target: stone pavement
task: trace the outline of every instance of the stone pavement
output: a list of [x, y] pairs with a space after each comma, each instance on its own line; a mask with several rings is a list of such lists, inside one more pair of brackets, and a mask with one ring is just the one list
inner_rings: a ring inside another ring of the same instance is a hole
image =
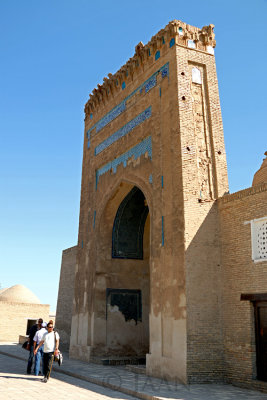
[[[28, 399], [28, 393], [31, 393], [31, 397], [40, 390], [49, 390], [50, 393], [56, 396], [57, 400], [61, 399], [71, 399], [77, 396], [81, 397], [86, 396], [90, 399], [99, 399], [105, 397], [111, 397], [119, 399], [129, 399], [135, 397], [146, 400], [166, 399], [187, 400], [267, 400], [267, 394], [245, 389], [238, 388], [231, 385], [223, 384], [218, 384], [184, 385], [180, 383], [172, 383], [132, 372], [127, 370], [121, 366], [105, 366], [87, 363], [75, 360], [69, 360], [67, 354], [64, 355], [63, 365], [60, 367], [54, 365], [50, 381], [46, 384], [40, 382], [39, 379], [32, 376], [25, 375], [26, 367], [26, 361], [28, 353], [22, 349], [20, 345], [8, 343], [0, 343], [0, 399]], [[25, 396], [18, 396], [19, 387], [21, 391], [25, 391]], [[101, 386], [101, 388], [91, 384], [96, 384]], [[9, 384], [5, 383], [5, 379], [9, 381]], [[54, 392], [54, 389], [59, 392]]]
[[47, 384], [40, 382], [42, 377], [36, 377], [32, 375], [25, 375], [25, 361], [6, 356], [0, 354], [0, 400], [30, 400], [44, 397], [45, 398], [51, 398], [58, 400], [68, 400], [77, 398], [80, 400], [86, 399], [99, 400], [109, 400], [113, 398], [125, 400], [135, 400], [135, 398], [122, 393], [118, 392], [66, 375], [55, 372]]

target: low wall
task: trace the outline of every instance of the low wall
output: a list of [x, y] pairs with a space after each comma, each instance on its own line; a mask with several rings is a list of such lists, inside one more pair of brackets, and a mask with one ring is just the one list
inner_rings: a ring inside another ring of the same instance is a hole
[[19, 335], [26, 335], [27, 327], [27, 323], [28, 319], [34, 320], [35, 319], [41, 318], [45, 321], [49, 321], [49, 305], [38, 304], [18, 303], [4, 302], [0, 301], [0, 313], [1, 317], [0, 330], [0, 341], [6, 341], [19, 342]]

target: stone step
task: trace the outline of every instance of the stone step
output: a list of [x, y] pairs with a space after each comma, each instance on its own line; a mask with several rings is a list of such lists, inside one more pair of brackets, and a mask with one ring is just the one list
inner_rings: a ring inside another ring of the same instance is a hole
[[146, 365], [126, 365], [126, 369], [129, 371], [139, 374], [147, 375], [146, 374]]
[[145, 357], [98, 357], [94, 356], [90, 358], [90, 362], [101, 365], [108, 365], [112, 366], [119, 365], [144, 365], [146, 361]]

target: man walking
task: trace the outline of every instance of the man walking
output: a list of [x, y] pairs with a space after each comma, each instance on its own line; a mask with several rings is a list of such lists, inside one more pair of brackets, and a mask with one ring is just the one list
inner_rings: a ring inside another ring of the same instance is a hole
[[41, 324], [43, 323], [43, 319], [41, 318], [38, 319], [38, 324], [34, 324], [30, 329], [27, 348], [29, 349], [29, 355], [27, 367], [27, 374], [31, 374], [32, 365], [33, 361], [34, 353], [33, 343], [33, 339], [37, 330], [41, 328]]
[[[35, 356], [35, 360], [34, 371], [35, 376], [37, 376], [39, 375], [40, 365], [41, 359], [42, 361], [42, 370], [44, 370], [43, 363], [43, 346], [40, 346]], [[35, 352], [36, 346], [37, 345], [38, 345], [42, 339], [45, 332], [47, 332], [46, 329], [46, 325], [47, 325], [44, 321], [41, 326], [41, 329], [37, 330], [33, 339], [33, 347]]]
[[44, 368], [44, 378], [41, 380], [46, 383], [48, 381], [52, 367], [54, 356], [55, 355], [53, 354], [58, 355], [59, 343], [59, 335], [58, 333], [53, 331], [53, 321], [49, 321], [47, 325], [47, 329], [48, 331], [44, 334], [42, 339], [39, 344], [36, 348], [34, 352], [34, 354], [36, 354], [40, 347], [44, 344], [43, 364]]

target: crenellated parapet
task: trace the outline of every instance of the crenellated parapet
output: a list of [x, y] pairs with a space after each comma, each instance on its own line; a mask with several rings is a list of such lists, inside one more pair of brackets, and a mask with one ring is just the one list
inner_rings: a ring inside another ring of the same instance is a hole
[[89, 99], [85, 106], [85, 117], [92, 117], [92, 113], [99, 105], [104, 103], [112, 96], [126, 87], [128, 82], [133, 80], [135, 72], [144, 68], [144, 64], [152, 58], [156, 60], [160, 57], [160, 51], [163, 46], [171, 48], [175, 45], [179, 45], [213, 54], [216, 44], [214, 30], [214, 25], [205, 26], [201, 29], [176, 20], [170, 22], [166, 27], [153, 36], [149, 42], [145, 45], [140, 41], [135, 48], [135, 54], [114, 74], [109, 73], [103, 80], [102, 85], [98, 84], [89, 96]]

